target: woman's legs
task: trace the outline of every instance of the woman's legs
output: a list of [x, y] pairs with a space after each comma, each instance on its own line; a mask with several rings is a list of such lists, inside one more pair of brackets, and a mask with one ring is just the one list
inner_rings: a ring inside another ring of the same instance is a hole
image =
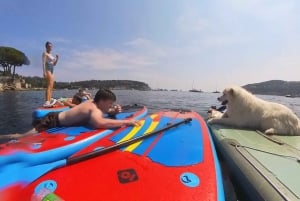
[[55, 75], [51, 74], [50, 85], [50, 90], [49, 99], [51, 100], [53, 92], [54, 84], [54, 76]]
[[47, 83], [47, 88], [45, 93], [45, 97], [46, 101], [49, 101], [50, 102], [52, 95], [54, 82], [54, 78], [53, 74], [49, 71], [47, 71], [46, 81]]

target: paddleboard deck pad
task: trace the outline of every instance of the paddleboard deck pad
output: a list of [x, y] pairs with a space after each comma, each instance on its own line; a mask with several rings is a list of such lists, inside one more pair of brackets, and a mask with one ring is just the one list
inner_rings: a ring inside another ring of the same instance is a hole
[[300, 171], [299, 161], [300, 155], [300, 136], [291, 136], [267, 135], [259, 131], [241, 129], [220, 125], [210, 125], [210, 127], [216, 147], [228, 168], [229, 172], [234, 180], [240, 191], [250, 200], [260, 201], [261, 200], [300, 200], [300, 189], [299, 185], [300, 177], [299, 173]]

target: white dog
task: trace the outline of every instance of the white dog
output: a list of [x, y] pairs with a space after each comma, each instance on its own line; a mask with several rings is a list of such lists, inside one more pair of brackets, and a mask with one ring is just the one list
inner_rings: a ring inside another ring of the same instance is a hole
[[222, 102], [227, 101], [227, 109], [225, 113], [220, 117], [211, 118], [207, 122], [210, 124], [221, 124], [230, 126], [234, 126], [242, 128], [246, 128], [263, 131], [267, 134], [297, 135], [300, 135], [300, 131], [299, 120], [297, 116], [288, 108], [281, 104], [266, 101], [259, 98], [242, 88], [237, 86], [233, 86], [224, 90], [222, 96], [217, 99]]

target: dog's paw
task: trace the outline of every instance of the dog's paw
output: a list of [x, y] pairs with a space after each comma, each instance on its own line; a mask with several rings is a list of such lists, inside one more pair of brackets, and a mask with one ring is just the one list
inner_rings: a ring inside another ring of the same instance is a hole
[[215, 109], [211, 108], [207, 111], [207, 114], [206, 119], [217, 118], [221, 118], [223, 114], [223, 113], [220, 112]]
[[216, 118], [211, 118], [207, 120], [207, 123], [210, 124], [214, 124], [216, 122]]
[[270, 128], [264, 131], [264, 133], [268, 135], [272, 135], [275, 134], [275, 129], [274, 128]]
[[213, 118], [212, 111], [211, 109], [207, 111], [206, 116], [207, 121], [208, 120], [212, 118]]

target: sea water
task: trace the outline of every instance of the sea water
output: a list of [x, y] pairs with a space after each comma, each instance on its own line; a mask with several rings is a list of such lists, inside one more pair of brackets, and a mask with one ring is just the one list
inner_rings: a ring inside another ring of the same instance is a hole
[[[117, 97], [117, 103], [123, 105], [136, 103], [147, 106], [149, 113], [164, 109], [185, 109], [194, 110], [204, 117], [206, 117], [206, 112], [210, 106], [219, 106], [219, 103], [216, 98], [222, 94], [218, 93], [211, 93], [207, 92], [199, 93], [183, 91], [148, 91], [126, 90], [115, 90], [114, 92]], [[33, 111], [44, 103], [44, 91], [9, 91], [5, 92], [0, 92], [0, 134], [17, 133], [25, 132], [31, 128], [32, 114]], [[290, 108], [300, 117], [300, 98], [290, 98], [282, 96], [276, 96], [258, 95], [260, 98], [284, 104]], [[53, 98], [68, 97], [72, 97], [78, 90], [56, 90], [53, 94]], [[93, 94], [96, 93], [95, 89], [94, 91], [89, 91]]]
[[[169, 109], [176, 109], [193, 110], [197, 112], [205, 118], [206, 117], [206, 113], [210, 106], [219, 106], [219, 103], [216, 98], [222, 94], [218, 93], [211, 93], [207, 92], [199, 93], [183, 91], [148, 91], [126, 90], [113, 90], [117, 97], [117, 103], [121, 105], [134, 104], [146, 105], [150, 113], [160, 110]], [[0, 134], [21, 133], [25, 132], [32, 128], [31, 124], [32, 120], [32, 112], [43, 104], [45, 92], [43, 91], [8, 91], [0, 93]], [[276, 96], [258, 95], [261, 99], [277, 102], [285, 105], [291, 109], [300, 117], [300, 98], [292, 98], [281, 96]], [[56, 90], [53, 94], [53, 98], [68, 97], [72, 97], [78, 90]], [[236, 190], [234, 189], [229, 189], [230, 194]], [[245, 200], [247, 199], [239, 196], [239, 200]], [[230, 185], [226, 178], [225, 185]], [[227, 197], [236, 197], [233, 195], [227, 195]], [[96, 93], [95, 89], [94, 91], [89, 91], [93, 94]], [[222, 176], [228, 178], [226, 174]]]

